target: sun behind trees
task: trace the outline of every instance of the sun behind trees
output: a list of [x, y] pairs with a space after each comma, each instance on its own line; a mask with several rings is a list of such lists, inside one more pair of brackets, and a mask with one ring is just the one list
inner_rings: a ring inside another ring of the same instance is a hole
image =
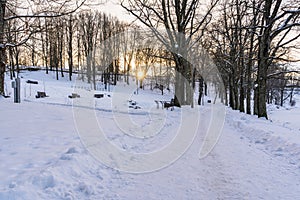
[[[213, 55], [221, 73], [224, 84], [229, 92], [225, 99], [233, 109], [238, 109], [242, 112], [253, 113], [261, 117], [268, 118], [266, 106], [267, 98], [269, 91], [267, 87], [268, 75], [269, 69], [276, 63], [282, 63], [291, 62], [287, 58], [288, 50], [295, 46], [289, 46], [300, 37], [300, 34], [293, 35], [300, 23], [300, 12], [299, 1], [262, 0], [246, 1], [235, 0], [229, 1], [223, 1], [219, 0], [211, 1], [206, 6], [206, 11], [202, 11], [205, 6], [201, 5], [201, 1], [193, 0], [194, 1], [180, 0], [172, 1], [168, 0], [150, 1], [145, 2], [140, 0], [132, 0], [128, 1], [122, 1], [122, 5], [126, 10], [137, 18], [142, 24], [151, 29], [157, 37], [172, 53], [176, 68], [177, 75], [182, 74], [184, 78], [188, 80], [187, 85], [192, 84], [193, 68], [185, 59], [194, 46], [193, 40], [200, 41], [203, 45], [203, 47]], [[192, 93], [180, 78], [176, 78], [175, 93], [175, 99], [177, 104], [191, 104], [192, 100]], [[252, 112], [251, 101], [254, 93], [254, 109]], [[161, 27], [168, 33], [165, 35], [160, 32]], [[246, 109], [244, 104], [246, 98]]]
[[201, 1], [197, 0], [189, 1], [185, 0], [181, 1], [178, 0], [174, 1], [165, 0], [155, 1], [130, 0], [128, 1], [121, 1], [121, 5], [131, 14], [137, 18], [142, 24], [149, 28], [161, 43], [171, 52], [175, 66], [176, 75], [175, 76], [175, 93], [174, 97], [176, 106], [187, 105], [193, 105], [193, 95], [192, 81], [194, 70], [196, 66], [192, 65], [196, 63], [191, 63], [187, 60], [192, 54], [193, 49], [199, 42], [204, 33], [205, 28], [210, 22], [212, 18], [212, 12], [219, 0], [213, 0], [207, 5], [201, 5]]

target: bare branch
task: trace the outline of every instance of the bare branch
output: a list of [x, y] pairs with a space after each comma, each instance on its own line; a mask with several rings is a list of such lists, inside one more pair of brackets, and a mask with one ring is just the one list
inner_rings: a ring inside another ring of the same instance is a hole
[[280, 75], [284, 74], [295, 73], [300, 74], [300, 71], [298, 70], [292, 70], [288, 71], [283, 71], [277, 72], [270, 74], [269, 73], [267, 77], [269, 78], [273, 78]]
[[[80, 4], [76, 5], [76, 8], [70, 11], [66, 12], [56, 13], [58, 12], [52, 11], [48, 12], [46, 11], [47, 14], [40, 14], [24, 15], [16, 15], [18, 14], [8, 17], [4, 18], [5, 21], [14, 20], [12, 19], [29, 18], [47, 18], [60, 17], [64, 16], [69, 15], [77, 11], [85, 4], [86, 0], [83, 0]], [[62, 6], [64, 6], [63, 4]]]

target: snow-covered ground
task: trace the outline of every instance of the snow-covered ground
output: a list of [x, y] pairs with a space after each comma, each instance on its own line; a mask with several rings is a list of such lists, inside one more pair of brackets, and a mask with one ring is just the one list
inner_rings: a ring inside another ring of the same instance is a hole
[[[211, 152], [205, 158], [199, 159], [199, 151], [207, 139], [206, 134], [213, 120], [218, 119], [213, 116], [212, 105], [206, 104], [198, 109], [177, 108], [173, 111], [157, 109], [154, 100], [169, 100], [172, 94], [161, 96], [159, 91], [139, 91], [138, 95], [132, 93], [133, 89], [122, 96], [121, 92], [91, 91], [89, 85], [79, 82], [69, 82], [66, 78], [59, 81], [54, 80], [54, 74], [46, 75], [40, 72], [22, 73], [22, 104], [14, 104], [12, 98], [0, 98], [0, 199], [111, 199], [278, 199], [297, 199], [300, 195], [300, 97], [296, 96], [297, 103], [295, 107], [278, 108], [274, 106], [268, 106], [270, 119], [266, 120], [240, 113], [227, 108], [224, 125], [218, 141]], [[186, 132], [188, 140], [182, 139], [182, 154], [174, 148], [174, 159], [164, 163], [166, 158], [173, 156], [169, 154], [164, 155], [163, 151], [180, 135], [179, 130], [188, 122], [196, 119], [198, 123], [198, 129], [187, 123], [193, 130], [197, 130], [195, 137]], [[126, 168], [132, 163], [138, 163], [139, 156], [145, 157], [154, 152], [161, 153], [162, 160], [152, 163], [145, 158], [145, 162], [135, 168]], [[92, 135], [96, 128], [89, 125], [93, 120], [90, 115], [93, 114], [104, 137]], [[118, 158], [104, 142], [104, 138], [115, 147], [122, 150]], [[35, 95], [37, 91], [45, 91], [49, 97], [36, 100]], [[87, 97], [96, 93], [103, 93], [105, 98], [97, 99]], [[130, 103], [126, 100], [134, 100], [141, 109], [129, 108]], [[67, 97], [74, 91], [82, 97], [72, 100]], [[40, 81], [38, 85], [30, 85], [26, 83], [27, 79]], [[7, 93], [11, 92], [10, 81], [7, 81]], [[130, 154], [133, 160], [121, 160]], [[128, 88], [120, 83], [119, 88]], [[188, 149], [184, 148], [186, 144], [191, 144]], [[98, 146], [101, 152], [94, 151]]]

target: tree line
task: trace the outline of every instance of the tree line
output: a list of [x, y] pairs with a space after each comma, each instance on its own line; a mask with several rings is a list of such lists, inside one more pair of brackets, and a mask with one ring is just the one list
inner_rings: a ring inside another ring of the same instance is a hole
[[[104, 13], [97, 11], [88, 10], [80, 12], [81, 13], [72, 14], [57, 18], [38, 18], [35, 22], [31, 24], [31, 28], [36, 30], [30, 33], [31, 35], [24, 45], [20, 46], [14, 46], [13, 48], [9, 48], [8, 54], [10, 71], [12, 77], [16, 76], [15, 74], [18, 70], [19, 65], [34, 66], [44, 66], [47, 74], [50, 71], [56, 71], [56, 77], [58, 80], [60, 76], [64, 77], [64, 72], [67, 67], [69, 78], [71, 81], [73, 71], [86, 70], [88, 83], [92, 81], [92, 72], [94, 65], [92, 57], [97, 47], [101, 42], [106, 40], [113, 35], [124, 31], [128, 28], [128, 24], [121, 22], [117, 19]], [[12, 19], [6, 26], [8, 43], [17, 43], [20, 39], [19, 24]], [[120, 49], [120, 45], [107, 47], [110, 51], [104, 51], [103, 59], [109, 57], [108, 52], [117, 51], [116, 47]]]
[[[196, 83], [199, 84], [199, 105], [204, 91], [207, 87], [206, 82], [214, 82], [218, 93], [224, 103], [237, 110], [267, 118], [267, 111], [266, 104], [275, 101], [283, 105], [284, 97], [283, 92], [290, 81], [288, 75], [292, 73], [286, 66], [292, 60], [289, 56], [290, 50], [297, 47], [296, 41], [300, 36], [297, 32], [300, 26], [300, 12], [299, 1], [265, 0], [212, 0], [204, 4], [199, 0], [162, 0], [150, 1], [134, 0], [120, 1], [123, 8], [137, 19], [151, 33], [143, 34], [139, 31], [140, 27], [120, 21], [116, 18], [100, 12], [89, 10], [78, 12], [66, 12], [62, 15], [53, 11], [28, 17], [5, 17], [5, 13], [9, 16], [13, 16], [16, 11], [12, 8], [5, 12], [6, 1], [1, 0], [0, 21], [2, 34], [0, 38], [1, 50], [1, 83], [5, 69], [3, 65], [9, 63], [11, 77], [15, 76], [20, 64], [35, 66], [39, 64], [45, 67], [47, 74], [49, 70], [55, 71], [57, 79], [64, 74], [67, 68], [70, 81], [74, 72], [81, 72], [81, 78], [96, 86], [97, 76], [101, 75], [101, 82], [116, 84], [122, 74], [125, 81], [129, 83], [130, 70], [135, 66], [135, 74], [139, 70], [146, 74], [151, 72], [156, 84], [159, 77], [167, 77], [164, 83], [168, 88], [172, 80], [174, 84], [174, 100], [176, 106], [189, 105], [193, 106]], [[154, 38], [159, 42], [152, 45]], [[0, 91], [3, 95], [4, 90], [2, 85]], [[293, 73], [300, 72], [294, 69]], [[215, 73], [214, 77], [208, 75]], [[254, 100], [254, 106], [251, 105]]]
[[[175, 90], [175, 96], [177, 103], [190, 105], [192, 101], [189, 85], [193, 85], [194, 69], [198, 68], [190, 64], [186, 58], [193, 53], [195, 48], [200, 48], [191, 41], [199, 41], [213, 58], [221, 75], [225, 90], [225, 103], [234, 109], [250, 114], [253, 113], [259, 117], [268, 118], [266, 104], [274, 99], [274, 85], [281, 85], [281, 93], [287, 75], [292, 72], [283, 67], [288, 63], [293, 61], [289, 55], [291, 49], [299, 47], [295, 42], [299, 39], [300, 15], [300, 0], [293, 1], [271, 0], [212, 0], [205, 6], [198, 0], [162, 0], [145, 2], [141, 0], [130, 0], [122, 2], [122, 6], [146, 26], [150, 28], [157, 37], [172, 53], [178, 74], [182, 74], [187, 81], [185, 85], [179, 77]], [[158, 28], [158, 26], [168, 33], [164, 35]], [[252, 97], [254, 101], [253, 111], [251, 105]], [[296, 69], [293, 73], [300, 73]], [[203, 72], [199, 71], [200, 78]]]
[[[299, 1], [263, 0], [253, 0], [249, 1], [235, 0], [227, 0], [220, 4], [217, 20], [209, 26], [207, 39], [210, 39], [210, 50], [222, 74], [225, 86], [229, 92], [228, 103], [232, 108], [249, 114], [253, 113], [258, 116], [267, 118], [266, 102], [271, 103], [274, 97], [274, 93], [276, 89], [280, 89], [282, 93], [287, 83], [288, 75], [292, 72], [286, 68], [287, 64], [297, 60], [289, 55], [291, 50], [299, 45], [295, 43], [300, 37], [299, 31], [300, 21], [300, 12]], [[251, 102], [252, 96], [254, 99], [254, 110], [252, 110]], [[280, 96], [282, 106], [283, 95]], [[243, 103], [246, 98], [246, 104]]]
[[60, 1], [61, 0], [45, 1], [35, 0], [29, 1], [7, 0], [1, 0], [0, 3], [0, 95], [5, 95], [4, 84], [5, 73], [8, 61], [9, 59], [12, 63], [13, 59], [11, 55], [10, 59], [7, 53], [8, 51], [10, 55], [14, 54], [18, 59], [14, 60], [18, 65], [19, 59], [23, 59], [20, 55], [21, 51], [17, 48], [22, 47], [27, 45], [28, 40], [35, 34], [42, 31], [38, 25], [37, 27], [37, 21], [42, 18], [58, 18], [75, 12], [79, 10], [88, 0]]
[[[100, 75], [100, 79], [104, 84], [106, 90], [108, 84], [115, 84], [122, 75], [125, 81], [129, 85], [129, 77], [133, 74], [133, 69], [132, 65], [136, 66], [135, 73], [139, 70], [146, 75], [151, 67], [151, 88], [153, 89], [158, 82], [162, 82], [162, 78], [164, 71], [160, 65], [160, 71], [153, 66], [155, 62], [168, 63], [167, 72], [167, 76], [171, 77], [171, 62], [168, 57], [168, 53], [155, 44], [150, 41], [151, 36], [144, 34], [143, 36], [139, 26], [131, 25], [105, 13], [92, 9], [86, 9], [75, 12], [65, 13], [61, 15], [47, 13], [26, 18], [20, 17], [14, 17], [17, 11], [17, 7], [10, 7], [6, 13], [6, 17], [4, 29], [5, 46], [6, 72], [8, 69], [11, 79], [18, 76], [22, 66], [42, 66], [48, 75], [49, 71], [55, 71], [57, 80], [67, 74], [69, 79], [72, 80], [73, 73], [79, 73], [79, 78], [92, 84], [95, 90]], [[170, 77], [166, 84], [166, 89], [170, 84]], [[143, 82], [145, 76], [139, 81]]]

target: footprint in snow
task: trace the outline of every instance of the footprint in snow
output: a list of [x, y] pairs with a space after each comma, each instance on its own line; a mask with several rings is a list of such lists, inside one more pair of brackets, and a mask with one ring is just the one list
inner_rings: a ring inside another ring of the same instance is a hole
[[78, 152], [75, 147], [72, 147], [68, 149], [66, 153], [67, 154], [73, 154], [78, 153]]
[[60, 160], [64, 160], [64, 161], [68, 160], [72, 160], [72, 156], [71, 156], [67, 154], [63, 154], [60, 158]]
[[69, 148], [66, 152], [65, 154], [64, 152], [63, 156], [62, 154], [60, 158], [62, 160], [72, 160], [72, 155], [76, 153], [78, 153], [78, 152], [75, 147], [73, 147]]

